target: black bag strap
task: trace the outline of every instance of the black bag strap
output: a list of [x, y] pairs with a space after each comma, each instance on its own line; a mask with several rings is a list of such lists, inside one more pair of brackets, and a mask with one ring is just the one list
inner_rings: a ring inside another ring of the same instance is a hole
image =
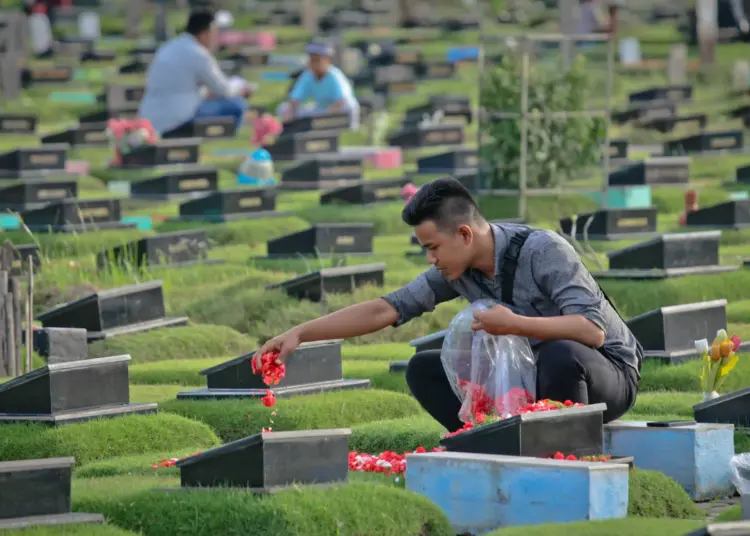
[[[502, 276], [501, 286], [502, 292], [501, 301], [514, 306], [513, 298], [515, 275], [521, 250], [530, 235], [537, 231], [537, 229], [531, 228], [526, 228], [514, 235], [511, 239], [504, 256], [504, 261], [501, 272]], [[598, 282], [594, 279], [601, 293], [613, 309], [624, 322], [626, 322], [615, 305]], [[636, 341], [637, 346], [636, 349], [639, 360], [639, 369], [643, 359], [643, 350], [641, 344]]]

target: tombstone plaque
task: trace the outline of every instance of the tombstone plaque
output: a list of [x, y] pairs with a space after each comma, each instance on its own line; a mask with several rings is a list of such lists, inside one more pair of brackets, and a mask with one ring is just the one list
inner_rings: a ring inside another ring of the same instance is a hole
[[277, 191], [275, 188], [265, 188], [261, 189], [245, 189], [216, 191], [182, 202], [179, 208], [179, 218], [187, 220], [191, 219], [218, 222], [223, 222], [251, 218], [260, 218], [279, 214], [275, 212]]
[[105, 339], [120, 335], [170, 327], [187, 325], [187, 317], [166, 318], [162, 285], [162, 281], [157, 280], [144, 283], [99, 291], [74, 301], [63, 304], [41, 314], [37, 318], [44, 327], [63, 327], [82, 328], [87, 330], [87, 337], [89, 341]]
[[728, 150], [733, 151], [741, 150], [744, 146], [744, 133], [740, 130], [733, 131], [713, 132], [707, 132], [677, 140], [667, 141], [664, 145], [663, 151], [665, 155], [672, 155], [677, 156], [694, 153], [714, 153]]
[[643, 161], [624, 166], [609, 174], [609, 186], [649, 185], [653, 186], [668, 185], [684, 185], [689, 183], [689, 157], [653, 157]]
[[672, 85], [661, 87], [656, 87], [631, 93], [628, 97], [630, 103], [640, 103], [646, 101], [674, 101], [678, 102], [692, 99], [693, 90], [692, 85]]
[[478, 165], [478, 155], [476, 149], [470, 148], [463, 148], [421, 158], [417, 159], [417, 173], [422, 174], [427, 174], [454, 173], [466, 171], [476, 170]]
[[367, 223], [354, 224], [332, 223], [314, 225], [308, 229], [283, 236], [267, 242], [267, 253], [270, 258], [276, 257], [323, 256], [333, 254], [372, 254], [374, 230], [373, 224]]
[[222, 138], [232, 138], [236, 136], [237, 130], [237, 120], [233, 117], [208, 117], [195, 119], [162, 135], [162, 139], [166, 139], [205, 138], [209, 139]]
[[107, 86], [106, 91], [98, 97], [98, 101], [103, 104], [109, 109], [119, 110], [135, 104], [139, 104], [145, 92], [145, 87], [141, 85], [112, 84]]
[[676, 116], [654, 117], [650, 117], [636, 121], [636, 126], [640, 128], [649, 129], [653, 129], [663, 133], [671, 132], [677, 125], [691, 125], [698, 129], [702, 130], [707, 126], [708, 122], [707, 114], [703, 113], [697, 113], [693, 114], [687, 114]]
[[282, 187], [293, 189], [310, 189], [327, 188], [347, 185], [362, 180], [363, 174], [363, 159], [358, 156], [338, 155], [321, 156], [303, 161], [299, 164], [284, 171], [282, 177]]
[[339, 131], [314, 131], [312, 132], [285, 134], [285, 133], [278, 137], [273, 145], [266, 147], [274, 160], [285, 161], [291, 161], [311, 156], [334, 153], [338, 152], [339, 144]]
[[266, 290], [280, 289], [291, 297], [301, 300], [305, 299], [314, 302], [321, 302], [328, 294], [351, 294], [358, 288], [367, 285], [382, 287], [384, 283], [385, 263], [374, 263], [372, 264], [358, 265], [323, 269], [313, 272], [276, 284], [266, 286]]
[[22, 148], [0, 155], [0, 178], [11, 178], [31, 176], [36, 176], [50, 172], [65, 172], [66, 156], [69, 146], [65, 144], [50, 144], [40, 147]]
[[[578, 215], [575, 221], [576, 237], [582, 240], [584, 228], [589, 218], [594, 218], [588, 228], [588, 238], [594, 240], [615, 240], [641, 237], [656, 234], [657, 207], [648, 208], [636, 208], [628, 209], [622, 208], [601, 210], [594, 213]], [[564, 218], [560, 220], [560, 225], [564, 234], [570, 236], [574, 223], [571, 218]]]
[[0, 114], [0, 134], [36, 134], [37, 120], [38, 122], [36, 115], [32, 115]]
[[102, 252], [97, 255], [97, 265], [99, 269], [103, 269], [113, 264], [117, 265], [138, 267], [147, 266], [181, 266], [207, 262], [208, 258], [209, 244], [205, 230], [184, 230], [150, 236]]
[[45, 66], [35, 65], [23, 69], [22, 74], [22, 84], [24, 88], [34, 85], [41, 84], [64, 84], [72, 81], [73, 77], [73, 68], [69, 66]]
[[20, 212], [40, 208], [47, 204], [67, 199], [76, 199], [78, 192], [78, 183], [74, 180], [27, 179], [8, 186], [0, 186], [0, 210], [9, 210]]
[[106, 146], [110, 144], [106, 123], [83, 123], [78, 126], [58, 133], [48, 135], [41, 138], [42, 144], [67, 144], [74, 147], [83, 146]]
[[445, 62], [428, 62], [420, 65], [417, 71], [418, 76], [423, 79], [431, 80], [452, 79], [456, 73], [456, 68], [453, 63]]
[[133, 224], [120, 223], [121, 213], [120, 199], [64, 199], [50, 203], [38, 208], [21, 213], [21, 218], [26, 226], [32, 231], [47, 232], [82, 232], [109, 229], [119, 229], [134, 228]]
[[135, 198], [161, 200], [177, 199], [206, 194], [218, 190], [218, 171], [214, 168], [209, 168], [197, 166], [191, 166], [169, 172], [157, 177], [140, 181], [132, 182], [130, 188], [130, 197]]
[[283, 130], [284, 134], [298, 133], [302, 133], [314, 131], [330, 131], [345, 130], [349, 128], [350, 124], [349, 114], [344, 112], [335, 112], [321, 115], [295, 118], [291, 121], [284, 123]]
[[[318, 392], [370, 387], [370, 380], [343, 379], [343, 370], [340, 339], [301, 344], [288, 358], [286, 375], [273, 389], [275, 395], [280, 398], [296, 395], [310, 394]], [[264, 396], [268, 387], [262, 381], [261, 376], [252, 373], [250, 359], [254, 356], [253, 352], [201, 371], [201, 375], [206, 377], [206, 388], [177, 393], [177, 399], [246, 398], [258, 398]]]
[[461, 125], [451, 124], [440, 125], [418, 126], [402, 130], [390, 137], [388, 141], [388, 145], [397, 146], [406, 149], [439, 146], [462, 145], [464, 142], [464, 133]]
[[364, 205], [379, 202], [392, 201], [401, 199], [401, 190], [410, 180], [406, 178], [399, 179], [391, 179], [369, 180], [363, 181], [355, 185], [346, 186], [324, 193], [321, 197], [320, 201], [321, 205], [339, 203]]
[[122, 156], [122, 168], [142, 168], [155, 167], [164, 165], [187, 164], [197, 164], [200, 156], [200, 139], [192, 138], [188, 139], [160, 140], [155, 144], [142, 147]]

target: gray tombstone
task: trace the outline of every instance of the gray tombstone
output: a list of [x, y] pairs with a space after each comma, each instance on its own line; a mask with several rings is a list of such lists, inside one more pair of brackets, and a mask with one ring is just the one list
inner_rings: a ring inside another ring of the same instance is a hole
[[667, 65], [667, 74], [669, 85], [680, 85], [687, 82], [687, 63], [688, 59], [687, 46], [684, 44], [679, 44], [671, 47], [669, 54]]
[[317, 2], [316, 0], [301, 0], [301, 14], [302, 26], [313, 35], [317, 33], [318, 27]]
[[30, 15], [28, 22], [32, 52], [35, 54], [41, 54], [51, 49], [53, 41], [53, 37], [50, 23], [46, 14], [38, 13]]
[[0, 96], [4, 99], [12, 100], [19, 97], [22, 89], [20, 64], [22, 60], [22, 54], [13, 52], [0, 54]]
[[732, 78], [732, 87], [733, 91], [742, 92], [750, 88], [750, 62], [745, 60], [738, 61], [735, 61], [733, 65]]

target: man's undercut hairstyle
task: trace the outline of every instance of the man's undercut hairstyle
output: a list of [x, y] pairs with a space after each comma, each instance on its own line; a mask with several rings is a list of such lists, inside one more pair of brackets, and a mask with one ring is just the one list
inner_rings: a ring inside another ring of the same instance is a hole
[[415, 227], [426, 221], [433, 221], [438, 229], [445, 232], [452, 232], [462, 225], [481, 222], [483, 219], [470, 193], [460, 182], [453, 178], [442, 178], [426, 184], [420, 188], [404, 208], [402, 212], [402, 220], [410, 226]]
[[198, 36], [203, 32], [209, 29], [215, 20], [215, 16], [212, 11], [203, 10], [191, 12], [187, 23], [186, 32], [194, 36]]

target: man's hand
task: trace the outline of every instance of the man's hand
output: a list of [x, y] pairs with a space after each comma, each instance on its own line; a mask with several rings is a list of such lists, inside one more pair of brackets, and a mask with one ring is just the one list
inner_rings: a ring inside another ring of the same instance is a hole
[[244, 98], [249, 98], [253, 93], [253, 88], [249, 85], [244, 85], [240, 93], [240, 95]]
[[296, 330], [292, 329], [268, 341], [259, 349], [254, 354], [253, 359], [256, 368], [260, 371], [261, 365], [261, 356], [266, 353], [275, 351], [279, 352], [277, 363], [281, 363], [291, 354], [297, 349], [300, 344], [299, 336]]
[[519, 335], [519, 321], [521, 317], [502, 305], [495, 305], [492, 309], [485, 311], [475, 311], [472, 323], [472, 330], [477, 331], [481, 330], [491, 335]]

